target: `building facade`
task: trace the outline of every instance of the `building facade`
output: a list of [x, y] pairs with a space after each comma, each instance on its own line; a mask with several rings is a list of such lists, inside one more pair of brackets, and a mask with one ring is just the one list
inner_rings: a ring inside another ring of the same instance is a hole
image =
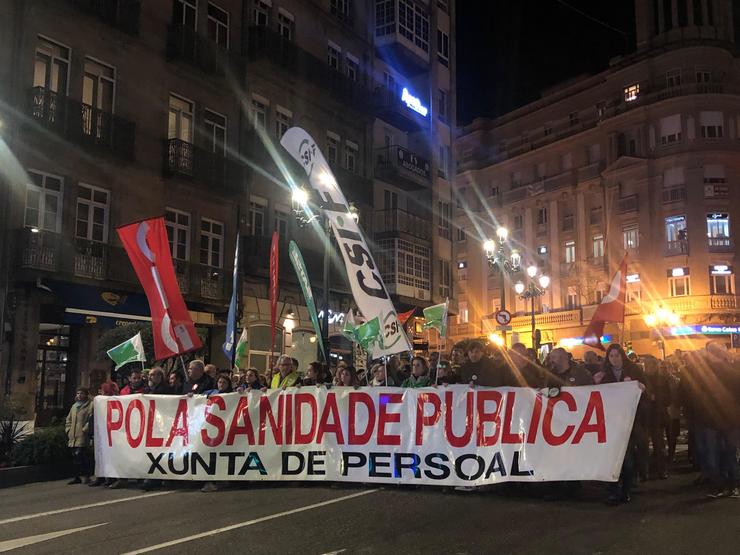
[[[634, 54], [612, 60], [609, 68], [598, 75], [579, 78], [545, 92], [541, 99], [494, 120], [478, 120], [461, 130], [458, 140], [457, 213], [458, 239], [456, 253], [459, 314], [451, 332], [458, 338], [497, 333], [493, 315], [501, 306], [501, 276], [489, 271], [481, 243], [503, 225], [510, 231], [509, 246], [518, 250], [525, 266], [535, 264], [552, 279], [549, 288], [534, 304], [536, 326], [542, 334], [541, 342], [572, 347], [580, 355], [580, 339], [625, 253], [628, 257], [626, 318], [624, 324], [607, 325], [604, 339], [630, 343], [637, 352], [659, 354], [698, 347], [716, 337], [730, 344], [740, 319], [735, 288], [734, 264], [737, 251], [734, 228], [740, 215], [735, 183], [740, 177], [740, 65], [734, 40], [731, 1], [702, 0], [662, 2], [636, 1], [637, 48]], [[517, 297], [512, 284], [527, 277], [514, 275], [506, 279], [506, 308], [514, 314], [510, 340], [532, 344], [530, 301]]]
[[[79, 385], [95, 386], [109, 376], [112, 365], [98, 356], [97, 341], [111, 327], [148, 318], [148, 305], [114, 230], [119, 225], [149, 217], [165, 215], [178, 282], [206, 347], [199, 355], [223, 368], [229, 366], [221, 351], [237, 236], [243, 247], [242, 326], [249, 328], [249, 365], [264, 369], [271, 353], [289, 352], [304, 364], [316, 358], [316, 339], [287, 256], [287, 241], [295, 239], [304, 254], [317, 297], [321, 297], [323, 242], [315, 232], [299, 227], [292, 212], [290, 184], [306, 180], [279, 145], [280, 136], [292, 125], [304, 127], [321, 145], [347, 198], [355, 204], [395, 302], [423, 306], [439, 299], [449, 286], [451, 246], [444, 234], [432, 233], [431, 212], [438, 202], [449, 204], [452, 133], [454, 126], [454, 2], [351, 0], [283, 0], [61, 1], [38, 1], [3, 3], [0, 7], [0, 132], [4, 161], [0, 205], [2, 264], [0, 275], [0, 326], [3, 330], [0, 354], [3, 400], [15, 402], [42, 423], [64, 412]], [[270, 238], [275, 229], [281, 237], [281, 289], [275, 347], [271, 346], [267, 275]], [[330, 318], [336, 336], [352, 301], [342, 266], [335, 255], [331, 272]], [[336, 339], [334, 350], [349, 355], [350, 346]]]

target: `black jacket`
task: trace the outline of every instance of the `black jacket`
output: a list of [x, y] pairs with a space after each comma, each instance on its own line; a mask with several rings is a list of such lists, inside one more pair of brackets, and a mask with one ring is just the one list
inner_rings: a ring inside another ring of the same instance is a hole
[[493, 387], [515, 386], [519, 385], [507, 365], [503, 364], [497, 364], [488, 357], [484, 356], [477, 362], [468, 361], [460, 369], [460, 383], [467, 383], [473, 382], [475, 385]]
[[184, 385], [183, 392], [185, 394], [191, 393], [196, 394], [202, 394], [205, 392], [216, 388], [214, 381], [211, 377], [204, 373], [200, 379], [193, 381], [189, 379]]

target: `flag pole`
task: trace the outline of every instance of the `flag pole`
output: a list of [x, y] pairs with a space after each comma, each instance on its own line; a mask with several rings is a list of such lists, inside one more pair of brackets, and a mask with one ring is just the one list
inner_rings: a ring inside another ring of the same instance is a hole
[[241, 205], [237, 204], [237, 235], [235, 248], [237, 253], [236, 260], [237, 268], [235, 268], [236, 277], [237, 293], [235, 294], [232, 292], [236, 301], [235, 306], [235, 321], [233, 333], [234, 342], [232, 346], [231, 359], [231, 371], [233, 372], [235, 368], [236, 354], [236, 341], [238, 325], [237, 324], [241, 322], [240, 311], [240, 301], [242, 285], [240, 267], [241, 265], [239, 257], [241, 253], [240, 245], [241, 241]]

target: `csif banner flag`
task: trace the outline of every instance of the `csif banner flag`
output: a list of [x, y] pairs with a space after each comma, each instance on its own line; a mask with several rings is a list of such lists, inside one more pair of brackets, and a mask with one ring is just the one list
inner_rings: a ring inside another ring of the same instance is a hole
[[292, 388], [201, 396], [136, 395], [94, 398], [94, 419], [96, 475], [116, 478], [192, 480], [291, 480], [440, 485], [483, 485], [511, 481], [535, 482], [573, 480], [616, 481], [619, 477], [641, 391], [636, 381], [595, 386], [565, 387], [552, 397], [530, 388], [493, 388], [452, 385], [445, 388], [402, 389], [379, 387]]
[[187, 352], [199, 349], [202, 345], [180, 291], [173, 266], [164, 218], [160, 217], [134, 223], [119, 227], [117, 231], [147, 297], [151, 313], [155, 355], [158, 360], [169, 358]]
[[[298, 278], [315, 333], [317, 338], [322, 355], [325, 355], [324, 345], [314, 298], [307, 270], [301, 253], [299, 248], [295, 242], [291, 240], [289, 244], [289, 257]], [[330, 361], [324, 361], [328, 364]]]
[[238, 310], [239, 282], [238, 278], [239, 274], [239, 255], [240, 237], [238, 232], [235, 245], [234, 266], [232, 280], [232, 294], [228, 310], [226, 332], [225, 341], [223, 345], [223, 351], [227, 359], [230, 363], [234, 361], [235, 337], [237, 324]]
[[367, 321], [377, 318], [380, 331], [378, 341], [374, 342], [371, 353], [374, 358], [412, 350], [412, 347], [398, 319], [397, 314], [360, 227], [350, 214], [349, 206], [328, 164], [313, 138], [302, 128], [292, 127], [281, 138], [281, 144], [293, 158], [301, 164], [308, 176], [310, 184], [318, 194], [320, 206], [329, 220], [345, 264], [347, 275], [356, 304]]

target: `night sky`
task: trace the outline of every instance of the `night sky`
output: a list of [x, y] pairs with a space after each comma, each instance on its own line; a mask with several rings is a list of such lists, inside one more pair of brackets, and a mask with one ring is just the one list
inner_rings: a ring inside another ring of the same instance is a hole
[[[634, 2], [630, 0], [458, 0], [457, 6], [458, 125], [464, 125], [476, 117], [500, 115], [538, 98], [543, 89], [581, 74], [598, 72], [608, 67], [609, 58], [634, 51]], [[611, 27], [621, 30], [623, 35], [576, 12], [567, 5], [581, 11]]]

